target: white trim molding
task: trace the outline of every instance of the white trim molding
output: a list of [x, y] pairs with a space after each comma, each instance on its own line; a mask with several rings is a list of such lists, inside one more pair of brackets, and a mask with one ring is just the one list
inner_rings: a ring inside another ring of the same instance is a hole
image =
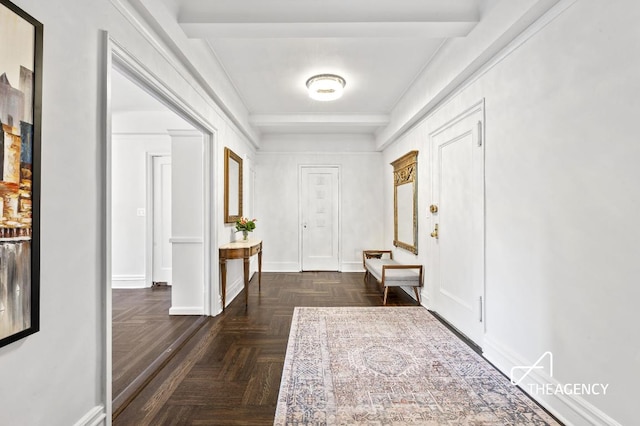
[[171, 237], [169, 241], [172, 244], [201, 244], [204, 242], [202, 237]]
[[112, 275], [112, 288], [118, 289], [131, 288], [144, 288], [151, 287], [147, 284], [146, 277], [143, 273], [139, 275]]
[[106, 425], [107, 414], [104, 405], [99, 405], [94, 407], [73, 425], [76, 426], [93, 426]]
[[[239, 296], [244, 289], [244, 277], [245, 276], [241, 275], [236, 278], [233, 282], [227, 283], [225, 302], [227, 307], [237, 297]], [[220, 296], [220, 307], [222, 303], [221, 296]]]
[[263, 272], [301, 272], [300, 264], [297, 262], [263, 262], [263, 269], [262, 267]]
[[169, 315], [204, 315], [204, 311], [202, 306], [195, 306], [193, 307], [171, 307], [169, 310]]
[[425, 285], [422, 285], [424, 286], [420, 289], [421, 303], [422, 306], [429, 310], [433, 310], [432, 302], [430, 296], [430, 294], [427, 289]]
[[199, 130], [193, 129], [169, 129], [168, 128], [167, 133], [170, 137], [180, 137], [185, 138], [183, 137], [203, 138], [203, 134], [204, 133]]
[[341, 264], [341, 272], [363, 272], [365, 271], [363, 265], [361, 261], [342, 261]]
[[[564, 385], [556, 380], [543, 369], [532, 368], [520, 382], [519, 387], [532, 398], [548, 410], [561, 421], [566, 424], [604, 424], [612, 426], [623, 426], [579, 395], [560, 393], [547, 394], [529, 393], [530, 388], [539, 389], [545, 388], [556, 389]], [[509, 376], [514, 367], [535, 366], [535, 360], [527, 360], [522, 356], [509, 349], [504, 345], [486, 334], [483, 341], [483, 356], [505, 375]]]

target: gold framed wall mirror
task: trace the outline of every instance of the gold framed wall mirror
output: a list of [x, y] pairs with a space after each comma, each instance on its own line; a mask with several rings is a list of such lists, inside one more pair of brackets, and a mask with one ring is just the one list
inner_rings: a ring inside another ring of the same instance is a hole
[[234, 223], [242, 217], [243, 197], [243, 159], [225, 146], [224, 179], [224, 211], [225, 223]]
[[418, 151], [411, 151], [390, 164], [395, 168], [393, 173], [394, 179], [394, 246], [405, 249], [415, 254], [418, 254], [418, 243], [417, 198], [417, 161]]

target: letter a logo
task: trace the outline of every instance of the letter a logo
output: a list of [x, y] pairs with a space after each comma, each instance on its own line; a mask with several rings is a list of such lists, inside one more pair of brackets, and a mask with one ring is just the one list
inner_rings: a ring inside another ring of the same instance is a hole
[[[548, 358], [549, 377], [553, 377], [553, 354], [547, 350], [532, 366], [515, 366], [511, 368], [510, 377], [511, 383], [516, 386], [520, 384], [533, 370], [544, 370], [543, 362], [545, 358]], [[523, 374], [519, 377], [516, 377], [516, 373], [520, 373]]]

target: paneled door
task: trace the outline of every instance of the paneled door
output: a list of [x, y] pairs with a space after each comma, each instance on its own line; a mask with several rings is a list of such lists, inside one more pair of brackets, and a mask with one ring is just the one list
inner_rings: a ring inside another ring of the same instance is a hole
[[153, 156], [153, 210], [152, 214], [153, 228], [152, 280], [152, 282], [165, 282], [171, 285], [172, 271], [172, 247], [170, 242], [171, 234], [171, 156]]
[[324, 167], [302, 166], [300, 183], [301, 251], [301, 266], [303, 271], [339, 271], [339, 167]]
[[432, 213], [432, 263], [433, 309], [452, 325], [481, 347], [483, 334], [484, 264], [484, 175], [483, 106], [479, 104], [431, 135]]

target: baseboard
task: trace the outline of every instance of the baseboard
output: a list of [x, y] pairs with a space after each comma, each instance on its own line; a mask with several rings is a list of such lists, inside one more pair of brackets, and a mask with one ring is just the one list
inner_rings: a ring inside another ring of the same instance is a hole
[[[563, 385], [548, 374], [542, 369], [532, 369], [521, 383], [519, 387], [533, 399], [564, 423], [568, 424], [604, 424], [612, 426], [623, 426], [579, 395], [570, 395], [561, 393], [543, 394], [529, 391], [536, 388], [547, 387], [553, 389]], [[486, 334], [483, 340], [483, 356], [504, 374], [509, 377], [513, 367], [526, 366], [533, 366], [536, 360], [525, 360], [524, 358]]]
[[112, 288], [118, 289], [137, 288], [146, 288], [147, 286], [146, 279], [145, 275], [113, 275], [111, 280], [111, 284]]
[[262, 267], [263, 272], [300, 272], [300, 265], [296, 262], [264, 262]]
[[[414, 290], [415, 287], [409, 286], [398, 286], [413, 299], [417, 301]], [[419, 286], [418, 290], [420, 293], [421, 301], [422, 303], [422, 298], [421, 289]]]
[[363, 267], [362, 261], [350, 261], [348, 262], [342, 262], [341, 265], [341, 272], [359, 272], [363, 273], [365, 271]]
[[93, 426], [106, 425], [107, 414], [104, 405], [100, 405], [95, 407], [94, 407], [79, 420], [73, 426]]
[[421, 305], [423, 306], [429, 310], [433, 310], [433, 307], [431, 298], [429, 297], [429, 293], [425, 290], [426, 291], [421, 291], [425, 288], [424, 286], [420, 289], [421, 301]]
[[[262, 267], [263, 272], [302, 272], [299, 263], [295, 262], [264, 262]], [[348, 262], [341, 262], [341, 272], [364, 272], [363, 266], [361, 261], [352, 261]]]
[[204, 315], [204, 311], [202, 306], [198, 306], [194, 307], [171, 307], [169, 310], [169, 314], [172, 315]]
[[244, 289], [244, 280], [243, 276], [237, 277], [237, 279], [230, 283], [227, 283], [226, 294], [226, 298], [225, 302], [227, 307]]

